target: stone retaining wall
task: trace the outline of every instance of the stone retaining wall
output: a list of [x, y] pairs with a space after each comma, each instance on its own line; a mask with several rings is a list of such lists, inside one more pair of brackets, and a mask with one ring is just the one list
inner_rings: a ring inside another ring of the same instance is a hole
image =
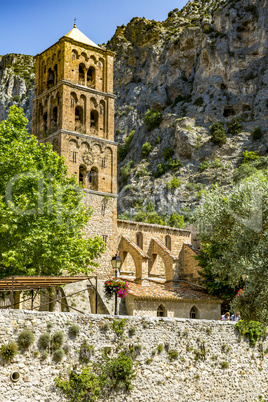
[[[118, 353], [117, 349], [139, 345], [141, 352], [135, 359], [136, 377], [133, 381], [134, 389], [128, 394], [123, 391], [111, 393], [98, 399], [102, 401], [174, 401], [193, 402], [197, 401], [226, 402], [260, 401], [259, 396], [268, 401], [268, 356], [263, 353], [268, 347], [268, 340], [257, 344], [255, 348], [249, 346], [248, 341], [240, 338], [232, 323], [227, 323], [219, 321], [139, 317], [127, 317], [123, 337], [119, 339], [112, 328], [113, 317], [93, 315], [78, 316], [72, 313], [57, 313], [3, 310], [0, 314], [0, 346], [11, 340], [16, 340], [23, 329], [29, 328], [35, 333], [35, 341], [28, 351], [20, 352], [11, 363], [5, 363], [0, 357], [0, 401], [66, 401], [60, 391], [55, 388], [54, 378], [60, 375], [67, 376], [68, 369], [78, 362], [80, 344], [86, 339], [93, 347], [92, 361], [101, 361], [104, 347], [111, 347], [111, 357]], [[65, 333], [64, 345], [69, 351], [61, 363], [55, 363], [50, 356], [42, 363], [38, 346], [39, 335], [48, 331], [48, 322], [51, 334], [60, 330]], [[69, 338], [68, 327], [73, 323], [80, 325], [80, 334], [75, 338]], [[175, 349], [178, 353], [178, 358], [173, 361], [169, 360], [167, 349]], [[17, 383], [10, 380], [10, 373], [20, 372], [20, 378]], [[159, 354], [157, 348], [162, 343], [165, 349]], [[108, 330], [103, 330], [103, 323], [108, 323]], [[129, 335], [130, 327], [136, 333]], [[201, 355], [197, 353], [201, 350], [206, 351]], [[222, 364], [229, 366], [222, 369]]]

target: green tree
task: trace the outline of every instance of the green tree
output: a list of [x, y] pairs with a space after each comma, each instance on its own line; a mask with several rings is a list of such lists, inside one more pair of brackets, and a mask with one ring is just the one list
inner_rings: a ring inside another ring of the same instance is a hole
[[[200, 231], [200, 238], [202, 245], [208, 244], [210, 248], [206, 265], [210, 270], [215, 279], [216, 284], [224, 283], [234, 289], [241, 286], [242, 274], [247, 273], [246, 290], [243, 300], [245, 304], [240, 304], [242, 317], [246, 319], [257, 320], [268, 323], [268, 251], [267, 247], [268, 229], [268, 187], [267, 176], [260, 172], [242, 181], [228, 193], [224, 192], [217, 188], [205, 195], [202, 203], [196, 215], [198, 220]], [[238, 306], [237, 299], [234, 299], [234, 309]]]
[[144, 117], [144, 121], [148, 130], [150, 131], [158, 127], [159, 127], [160, 124], [162, 120], [162, 113], [154, 109], [150, 109], [152, 110], [147, 110], [147, 111]]
[[12, 106], [9, 113], [8, 119], [0, 122], [0, 277], [6, 277], [12, 275], [61, 275], [65, 271], [72, 275], [80, 272], [86, 273], [92, 270], [97, 264], [92, 261], [104, 251], [105, 245], [99, 237], [85, 239], [83, 236], [85, 227], [90, 217], [92, 211], [85, 208], [82, 201], [84, 194], [79, 188], [74, 177], [69, 178], [64, 160], [55, 153], [49, 143], [39, 145], [36, 137], [29, 135], [26, 129], [27, 120], [24, 115], [22, 109]]
[[221, 122], [217, 122], [215, 123], [209, 127], [209, 129], [211, 133], [211, 142], [215, 144], [220, 146], [226, 143], [227, 140], [225, 131], [224, 126]]

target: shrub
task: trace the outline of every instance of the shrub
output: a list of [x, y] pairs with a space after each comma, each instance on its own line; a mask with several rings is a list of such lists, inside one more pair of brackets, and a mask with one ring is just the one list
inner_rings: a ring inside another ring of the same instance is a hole
[[147, 110], [147, 111], [144, 117], [144, 121], [148, 130], [150, 131], [158, 127], [159, 127], [160, 124], [162, 120], [162, 113], [154, 109], [150, 109], [152, 110]]
[[155, 145], [157, 145], [161, 143], [161, 138], [158, 136], [155, 141]]
[[52, 322], [48, 322], [47, 325], [47, 330], [50, 331], [52, 329], [53, 325], [53, 323]]
[[74, 371], [70, 371], [68, 380], [64, 381], [63, 382], [60, 378], [56, 378], [56, 385], [68, 396], [70, 401], [76, 402], [91, 401], [95, 401], [101, 393], [101, 389], [105, 382], [101, 376], [97, 377], [91, 371], [90, 367], [88, 367], [83, 369], [81, 373], [77, 373]]
[[242, 132], [242, 126], [238, 121], [237, 119], [232, 119], [232, 121], [228, 123], [227, 124], [228, 128], [228, 132], [233, 135], [236, 135]]
[[128, 154], [130, 147], [132, 141], [135, 133], [135, 130], [134, 130], [129, 133], [129, 134], [125, 139], [123, 144], [118, 147], [118, 157], [119, 161], [123, 161], [127, 154]]
[[88, 344], [87, 341], [85, 341], [81, 344], [79, 354], [79, 361], [83, 363], [87, 363], [90, 361], [94, 347], [93, 346]]
[[53, 347], [54, 349], [58, 349], [62, 346], [64, 338], [64, 333], [60, 331], [58, 331], [54, 333], [52, 337], [52, 341]]
[[204, 33], [207, 34], [208, 34], [214, 31], [213, 27], [211, 26], [205, 26], [204, 29]]
[[199, 97], [194, 101], [194, 105], [199, 106], [197, 107], [201, 107], [203, 105], [204, 101], [203, 97]]
[[243, 164], [247, 164], [251, 162], [252, 161], [257, 160], [261, 157], [258, 154], [252, 151], [247, 151], [247, 150], [243, 152], [243, 158], [242, 162]]
[[181, 186], [181, 182], [178, 178], [174, 177], [173, 177], [171, 181], [166, 184], [166, 187], [168, 190], [175, 189]]
[[126, 319], [118, 320], [114, 319], [112, 326], [113, 329], [118, 337], [121, 337], [124, 331], [124, 328], [126, 324]]
[[34, 335], [32, 331], [26, 329], [21, 332], [18, 338], [18, 343], [21, 348], [25, 349], [29, 348], [29, 346], [33, 343], [34, 339]]
[[53, 359], [57, 362], [59, 362], [63, 359], [64, 355], [64, 350], [60, 348], [58, 349], [56, 349], [53, 355]]
[[79, 334], [80, 330], [80, 327], [76, 324], [72, 324], [69, 328], [69, 334], [74, 337], [75, 337]]
[[172, 213], [169, 218], [168, 221], [168, 225], [172, 227], [179, 228], [183, 228], [185, 227], [184, 216], [179, 214], [173, 213]]
[[40, 354], [40, 359], [43, 361], [47, 359], [48, 355], [49, 355], [47, 351], [43, 351], [41, 355]]
[[173, 159], [169, 161], [168, 164], [168, 168], [174, 171], [180, 169], [178, 168], [183, 167], [183, 163], [177, 159]]
[[164, 348], [163, 344], [159, 344], [157, 347], [157, 350], [159, 354], [164, 350]]
[[114, 388], [118, 386], [124, 386], [127, 390], [131, 390], [133, 387], [131, 381], [135, 376], [133, 366], [133, 362], [131, 357], [127, 356], [122, 352], [121, 352], [118, 357], [113, 358], [108, 360], [104, 368], [104, 372], [108, 379], [108, 385]]
[[266, 326], [263, 324], [257, 321], [250, 321], [240, 320], [239, 322], [235, 324], [235, 327], [239, 332], [242, 335], [249, 338], [250, 344], [251, 346], [255, 346], [255, 345], [260, 338], [266, 336]]
[[136, 328], [134, 327], [130, 327], [129, 330], [129, 336], [131, 336], [135, 335], [136, 331]]
[[138, 176], [136, 177], [144, 177], [149, 175], [149, 171], [147, 170], [145, 166], [141, 166], [137, 171], [136, 175]]
[[198, 168], [201, 172], [209, 168], [211, 165], [208, 161], [204, 161]]
[[252, 139], [255, 140], [253, 141], [258, 140], [262, 138], [262, 131], [260, 127], [255, 127], [252, 132]]
[[172, 361], [176, 360], [178, 357], [178, 351], [177, 351], [173, 349], [169, 349], [168, 352], [169, 360]]
[[155, 173], [155, 178], [157, 178], [161, 176], [165, 173], [166, 173], [167, 169], [167, 166], [163, 164], [158, 164], [157, 167], [157, 169]]
[[51, 339], [50, 334], [46, 333], [42, 334], [41, 334], [38, 341], [38, 345], [40, 349], [47, 349], [49, 347], [50, 341]]
[[4, 360], [8, 361], [12, 360], [15, 355], [17, 355], [18, 351], [18, 346], [17, 342], [13, 341], [12, 341], [7, 344], [5, 344], [1, 347], [0, 352], [1, 355]]
[[129, 177], [131, 172], [131, 168], [133, 163], [133, 161], [129, 161], [125, 166], [121, 167], [120, 171], [123, 183], [126, 183]]
[[152, 146], [150, 142], [146, 142], [142, 145], [142, 149], [141, 153], [143, 157], [147, 157], [149, 155], [152, 148]]
[[131, 184], [129, 184], [125, 186], [125, 191], [126, 193], [133, 188], [133, 185]]
[[163, 156], [165, 161], [166, 161], [170, 160], [173, 156], [175, 152], [173, 148], [165, 148], [163, 152]]
[[226, 143], [227, 139], [226, 140], [226, 135], [223, 124], [221, 122], [217, 122], [215, 123], [209, 127], [212, 137], [211, 138], [211, 142], [215, 144], [216, 145], [222, 145]]
[[222, 369], [229, 368], [229, 363], [225, 361], [223, 362], [221, 362], [221, 367]]

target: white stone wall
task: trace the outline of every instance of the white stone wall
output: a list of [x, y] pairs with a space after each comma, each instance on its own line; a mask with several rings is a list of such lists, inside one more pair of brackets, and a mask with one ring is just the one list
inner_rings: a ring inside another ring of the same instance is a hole
[[[56, 313], [3, 310], [0, 314], [0, 346], [8, 341], [17, 339], [22, 329], [29, 328], [35, 333], [35, 340], [29, 351], [18, 354], [11, 363], [4, 363], [0, 358], [0, 401], [25, 401], [29, 402], [40, 401], [66, 401], [65, 397], [55, 387], [54, 378], [60, 374], [66, 377], [69, 367], [78, 362], [78, 351], [84, 338], [94, 346], [93, 361], [101, 361], [103, 347], [110, 346], [113, 356], [117, 355], [116, 348], [120, 345], [127, 348], [131, 345], [142, 345], [142, 351], [135, 361], [136, 377], [133, 381], [134, 388], [128, 395], [124, 392], [111, 392], [109, 396], [100, 396], [99, 401], [166, 401], [193, 402], [197, 401], [232, 402], [259, 401], [260, 396], [266, 401], [268, 397], [268, 355], [263, 355], [262, 351], [268, 348], [267, 340], [253, 348], [249, 346], [248, 341], [240, 338], [232, 323], [227, 323], [218, 321], [139, 317], [127, 317], [123, 337], [119, 340], [112, 328], [113, 317], [88, 315], [80, 316], [70, 313]], [[65, 333], [65, 346], [68, 345], [69, 351], [61, 363], [56, 364], [50, 357], [44, 362], [39, 359], [37, 342], [41, 333], [47, 332], [47, 323], [52, 323], [51, 333], [61, 330]], [[170, 363], [166, 349], [159, 354], [156, 347], [161, 344], [178, 352], [178, 359]], [[71, 323], [77, 323], [80, 327], [80, 334], [75, 340], [68, 337], [68, 327]], [[199, 350], [204, 341], [206, 353], [204, 360], [195, 360], [195, 350]], [[11, 382], [9, 375], [15, 371], [21, 372], [21, 379], [15, 383]], [[100, 329], [105, 321], [110, 325], [106, 332]], [[130, 338], [128, 330], [132, 326], [137, 331]], [[229, 362], [229, 368], [221, 368], [221, 362]]]

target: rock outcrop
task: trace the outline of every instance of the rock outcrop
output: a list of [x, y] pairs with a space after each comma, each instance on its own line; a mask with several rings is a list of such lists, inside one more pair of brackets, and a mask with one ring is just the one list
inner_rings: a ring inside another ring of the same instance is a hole
[[[233, 170], [241, 163], [245, 149], [267, 157], [268, 121], [268, 50], [267, 29], [268, 9], [267, 0], [240, 0], [235, 2], [224, 0], [190, 0], [182, 10], [176, 9], [170, 12], [167, 19], [163, 22], [151, 21], [144, 18], [134, 18], [125, 26], [119, 26], [107, 46], [115, 52], [114, 87], [117, 96], [115, 117], [116, 129], [116, 138], [122, 149], [119, 160], [119, 213], [127, 212], [134, 213], [137, 205], [144, 206], [153, 201], [158, 212], [168, 214], [175, 212], [189, 214], [200, 201], [203, 191], [216, 183], [230, 188]], [[15, 102], [23, 107], [31, 123], [31, 99], [33, 95], [34, 76], [33, 71], [34, 62], [32, 56], [8, 55], [0, 58], [0, 119], [6, 118], [9, 105]], [[209, 128], [214, 122], [223, 122], [227, 135], [227, 142], [221, 146], [212, 144]], [[144, 121], [145, 113], [152, 108], [162, 115], [162, 123], [149, 131]], [[231, 120], [237, 119], [243, 130], [236, 135], [227, 132]], [[260, 127], [262, 135], [253, 141], [252, 132], [255, 127]], [[148, 152], [142, 152], [142, 145], [149, 143]], [[176, 186], [171, 186], [170, 181], [178, 178]], [[125, 141], [128, 136], [128, 147]]]

